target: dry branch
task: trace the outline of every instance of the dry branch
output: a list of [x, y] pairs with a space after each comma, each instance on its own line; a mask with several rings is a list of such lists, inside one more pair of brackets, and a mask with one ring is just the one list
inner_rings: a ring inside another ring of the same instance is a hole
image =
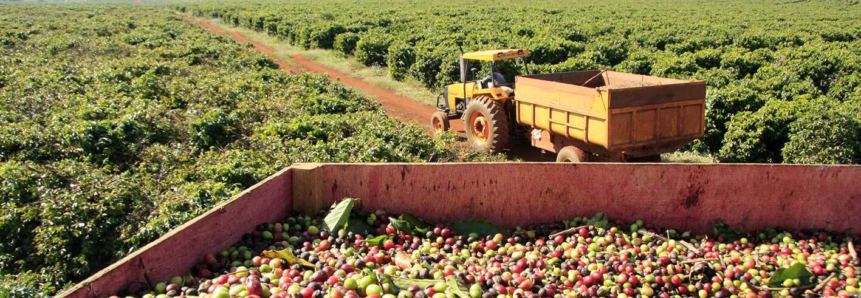
[[588, 227], [589, 226], [577, 226], [579, 227], [575, 227], [564, 230], [550, 235], [550, 238], [555, 238], [556, 236], [565, 235], [566, 235], [579, 231], [580, 229]]
[[716, 258], [700, 258], [696, 259], [692, 259], [683, 261], [679, 264], [686, 264], [703, 262], [716, 261], [720, 261], [720, 259]]
[[[658, 234], [644, 230], [639, 230], [638, 232], [644, 235], [647, 235], [653, 237], [658, 238], [664, 241], [668, 241], [671, 239], [667, 237], [659, 234]], [[702, 254], [702, 252], [690, 243], [686, 241], [682, 240], [677, 241], [684, 246], [689, 250], [695, 253], [696, 254]]]
[[819, 291], [820, 290], [832, 279], [836, 277], [836, 275], [837, 274], [833, 273], [830, 275], [816, 286], [813, 290], [815, 292]]
[[814, 292], [821, 290], [830, 280], [836, 277], [836, 274], [832, 273], [832, 274], [817, 284], [810, 284], [802, 286], [794, 287], [782, 287], [770, 288], [766, 286], [762, 286], [764, 290], [773, 291], [778, 291], [786, 289], [795, 289], [804, 290], [813, 288]]

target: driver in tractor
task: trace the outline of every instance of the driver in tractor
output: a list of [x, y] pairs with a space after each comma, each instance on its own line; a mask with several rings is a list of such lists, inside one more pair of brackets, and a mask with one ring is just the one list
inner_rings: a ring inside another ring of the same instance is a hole
[[[458, 116], [463, 120], [467, 139], [473, 147], [479, 150], [488, 150], [492, 152], [500, 152], [506, 148], [511, 129], [516, 129], [513, 118], [509, 120], [509, 114], [513, 114], [514, 82], [509, 83], [505, 76], [500, 72], [497, 66], [507, 66], [499, 63], [501, 61], [519, 58], [528, 75], [528, 67], [523, 58], [528, 56], [529, 52], [525, 49], [499, 49], [465, 53], [461, 53], [460, 62], [460, 78], [459, 82], [447, 85], [437, 98], [437, 111], [431, 116], [431, 126], [435, 133], [441, 133], [450, 129], [449, 119]], [[469, 61], [475, 61], [483, 66], [489, 64], [490, 74], [480, 80], [476, 68], [469, 68]], [[517, 63], [510, 65], [512, 70]]]
[[507, 94], [513, 94], [514, 90], [508, 86], [507, 87], [507, 82], [505, 78], [501, 73], [499, 69], [494, 69], [491, 75], [489, 75], [483, 79], [484, 85], [494, 87], [492, 86], [497, 86], [503, 89]]

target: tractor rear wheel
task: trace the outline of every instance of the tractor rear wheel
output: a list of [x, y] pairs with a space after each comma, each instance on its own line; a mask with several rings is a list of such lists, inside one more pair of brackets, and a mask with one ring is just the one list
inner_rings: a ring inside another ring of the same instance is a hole
[[431, 125], [434, 135], [437, 136], [450, 129], [450, 123], [448, 114], [442, 111], [437, 111], [432, 115], [431, 120]]
[[509, 124], [507, 115], [502, 105], [488, 96], [478, 96], [469, 103], [464, 114], [465, 128], [468, 141], [473, 148], [482, 151], [489, 151], [495, 153], [499, 153], [507, 146], [509, 138]]
[[575, 163], [584, 162], [588, 161], [588, 154], [581, 149], [574, 146], [566, 146], [560, 150], [557, 154], [556, 162], [571, 162]]

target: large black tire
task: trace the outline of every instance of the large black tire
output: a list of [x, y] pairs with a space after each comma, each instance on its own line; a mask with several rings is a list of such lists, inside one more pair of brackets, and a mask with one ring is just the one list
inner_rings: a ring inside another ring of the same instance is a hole
[[509, 124], [508, 117], [502, 105], [488, 96], [478, 96], [469, 103], [463, 117], [468, 141], [473, 148], [482, 151], [489, 151], [494, 153], [498, 153], [505, 149], [508, 144], [509, 138]]
[[432, 130], [434, 135], [437, 136], [446, 131], [450, 130], [450, 124], [449, 117], [446, 113], [441, 111], [437, 111], [432, 115], [431, 120], [431, 124]]
[[574, 146], [566, 146], [560, 150], [557, 154], [556, 162], [572, 162], [576, 163], [583, 162], [588, 162], [588, 153]]

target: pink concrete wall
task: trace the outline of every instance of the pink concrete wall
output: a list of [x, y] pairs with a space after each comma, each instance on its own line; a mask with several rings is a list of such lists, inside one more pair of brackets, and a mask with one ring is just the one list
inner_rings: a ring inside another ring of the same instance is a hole
[[613, 218], [631, 222], [640, 219], [652, 225], [708, 233], [719, 218], [739, 230], [754, 231], [769, 227], [780, 227], [794, 229], [824, 229], [840, 231], [850, 228], [857, 233], [861, 231], [861, 166], [821, 166], [718, 164], [711, 165], [677, 164], [504, 164], [375, 164], [323, 165], [323, 206], [329, 206], [333, 200], [345, 197], [362, 197], [364, 208], [387, 208], [394, 212], [407, 212], [433, 222], [446, 222], [470, 218], [484, 219], [509, 226], [544, 223], [602, 212]]
[[216, 253], [239, 241], [243, 234], [254, 231], [259, 224], [280, 220], [288, 216], [292, 210], [292, 182], [290, 170], [285, 170], [270, 177], [208, 212], [173, 230], [167, 234], [57, 296], [72, 298], [88, 298], [105, 297], [116, 294], [132, 282], [145, 282], [144, 273], [154, 282], [166, 281], [172, 277], [188, 273], [192, 266], [200, 261], [205, 253]]

